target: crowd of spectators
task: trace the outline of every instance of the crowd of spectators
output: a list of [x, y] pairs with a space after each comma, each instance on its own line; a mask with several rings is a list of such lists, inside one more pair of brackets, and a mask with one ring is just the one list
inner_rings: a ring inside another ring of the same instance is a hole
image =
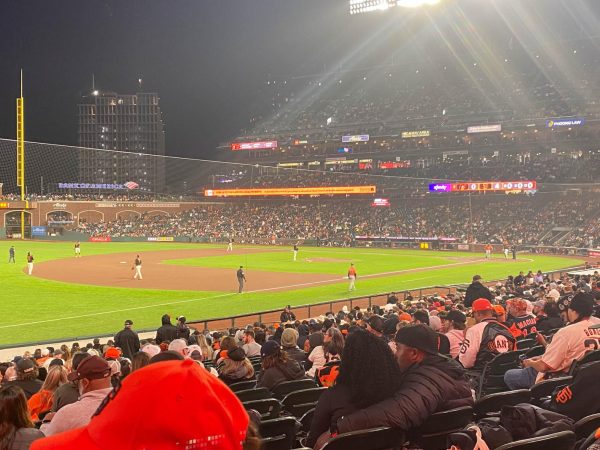
[[521, 245], [577, 244], [583, 248], [595, 248], [600, 245], [596, 207], [593, 194], [553, 198], [549, 195], [531, 196], [484, 196], [472, 198], [458, 197], [446, 200], [439, 198], [405, 200], [389, 207], [372, 208], [370, 199], [288, 203], [258, 202], [247, 204], [233, 203], [199, 207], [169, 216], [146, 214], [110, 222], [81, 223], [76, 230], [95, 236], [125, 236], [140, 237], [180, 236], [195, 240], [218, 242], [232, 238], [241, 243], [278, 243], [282, 240], [317, 241], [323, 245], [355, 245], [357, 236], [364, 240], [370, 238], [449, 238], [461, 243], [483, 243]]
[[[571, 374], [562, 387], [537, 406], [525, 402], [514, 407], [521, 411], [548, 414], [568, 430], [576, 430], [576, 421], [600, 411], [600, 393], [592, 386], [580, 382], [600, 375], [600, 361], [578, 366], [578, 360], [596, 361], [600, 340], [600, 276], [596, 270], [593, 275], [551, 277], [539, 271], [507, 277], [506, 281], [486, 286], [478, 275], [466, 291], [416, 297], [405, 291], [402, 301], [395, 293], [390, 293], [385, 304], [332, 311], [320, 317], [298, 319], [289, 305], [282, 313], [279, 321], [272, 324], [256, 323], [221, 331], [200, 330], [190, 327], [181, 315], [173, 325], [170, 315], [164, 315], [154, 337], [140, 340], [129, 319], [113, 339], [69, 346], [38, 348], [0, 364], [0, 444], [7, 449], [73, 448], [84, 439], [114, 439], [114, 428], [131, 413], [134, 404], [144, 412], [144, 423], [163, 416], [161, 428], [169, 431], [147, 435], [139, 429], [131, 432], [133, 443], [186, 441], [207, 442], [216, 437], [224, 443], [213, 448], [259, 449], [262, 418], [254, 403], [241, 403], [245, 388], [266, 392], [268, 397], [276, 397], [278, 390], [290, 382], [319, 394], [312, 400], [316, 408], [298, 438], [301, 444], [318, 450], [336, 434], [384, 426], [400, 429], [419, 449], [419, 428], [436, 412], [475, 405], [484, 394], [477, 390], [485, 376], [485, 368], [496, 356], [518, 351], [525, 356], [521, 367], [506, 371], [504, 390], [532, 388], [535, 384]], [[504, 419], [493, 428], [482, 426], [483, 438], [492, 440], [496, 446], [516, 439], [520, 431]], [[205, 403], [208, 410], [228, 411], [219, 418], [220, 427], [199, 426], [190, 433], [187, 422], [205, 417], [191, 412]], [[541, 435], [558, 430], [556, 426], [541, 430], [542, 425], [534, 421], [526, 425]], [[164, 419], [166, 412], [175, 416]], [[570, 395], [560, 394], [568, 388]]]

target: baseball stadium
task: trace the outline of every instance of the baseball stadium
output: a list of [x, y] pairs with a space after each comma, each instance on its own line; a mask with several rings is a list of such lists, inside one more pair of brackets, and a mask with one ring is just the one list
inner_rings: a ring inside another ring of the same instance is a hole
[[[182, 5], [172, 10], [157, 2], [146, 8], [106, 0], [94, 14], [88, 5], [73, 5], [73, 14], [89, 18], [90, 33], [110, 30], [111, 39], [93, 41], [98, 61], [66, 29], [50, 39], [67, 54], [82, 55], [81, 72], [95, 66], [91, 85], [83, 84], [75, 62], [65, 59], [70, 74], [49, 75], [46, 88], [36, 72], [35, 51], [22, 64], [5, 43], [0, 52], [15, 70], [0, 77], [0, 115], [0, 339], [0, 410], [0, 449], [89, 448], [188, 448], [264, 450], [340, 449], [539, 449], [592, 450], [600, 445], [600, 294], [600, 76], [600, 8], [587, 0], [334, 0], [330, 6], [310, 0], [302, 7], [273, 0], [251, 6], [235, 0], [216, 6]], [[48, 25], [24, 4], [10, 11], [15, 35], [31, 21], [42, 36]], [[122, 430], [127, 401], [140, 403], [145, 424]], [[185, 426], [179, 411], [212, 404], [216, 428], [201, 428], [203, 411], [191, 413]], [[19, 37], [15, 49], [38, 48], [27, 38]], [[230, 19], [233, 36], [227, 36], [221, 25]], [[153, 37], [157, 28], [169, 29], [159, 41]], [[169, 385], [163, 398], [154, 383]], [[118, 80], [134, 73], [137, 84]], [[202, 69], [191, 55], [205, 55]], [[162, 413], [174, 419], [158, 427]], [[108, 436], [114, 425], [122, 442]], [[314, 36], [301, 24], [314, 23]]]

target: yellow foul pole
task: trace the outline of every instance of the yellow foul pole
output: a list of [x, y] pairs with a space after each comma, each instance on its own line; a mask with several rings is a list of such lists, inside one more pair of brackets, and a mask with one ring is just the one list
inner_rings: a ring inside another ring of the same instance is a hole
[[[21, 201], [25, 201], [25, 151], [24, 128], [24, 109], [23, 86], [23, 73], [21, 69], [20, 86], [20, 96], [17, 100], [17, 106], [16, 110], [17, 116], [17, 186], [20, 187], [20, 195]], [[23, 209], [21, 212], [21, 239], [24, 239], [25, 235], [25, 213]], [[26, 203], [25, 208], [29, 205]]]

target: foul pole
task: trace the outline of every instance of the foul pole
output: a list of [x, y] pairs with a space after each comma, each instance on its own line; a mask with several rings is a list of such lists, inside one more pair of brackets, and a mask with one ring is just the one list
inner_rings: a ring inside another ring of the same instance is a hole
[[[20, 197], [21, 201], [25, 201], [25, 151], [24, 128], [24, 109], [23, 86], [23, 72], [21, 69], [20, 76], [20, 96], [17, 100], [16, 104], [17, 124], [17, 186], [20, 187]], [[21, 212], [20, 224], [21, 226], [21, 239], [25, 239], [25, 212], [23, 208]], [[27, 201], [24, 208], [28, 208]]]

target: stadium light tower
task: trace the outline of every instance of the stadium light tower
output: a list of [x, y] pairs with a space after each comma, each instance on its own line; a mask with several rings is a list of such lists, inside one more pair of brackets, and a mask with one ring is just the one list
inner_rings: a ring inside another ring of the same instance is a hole
[[350, 6], [350, 15], [379, 11], [384, 11], [396, 6], [414, 8], [427, 5], [433, 5], [439, 3], [441, 0], [350, 0], [349, 6]]

